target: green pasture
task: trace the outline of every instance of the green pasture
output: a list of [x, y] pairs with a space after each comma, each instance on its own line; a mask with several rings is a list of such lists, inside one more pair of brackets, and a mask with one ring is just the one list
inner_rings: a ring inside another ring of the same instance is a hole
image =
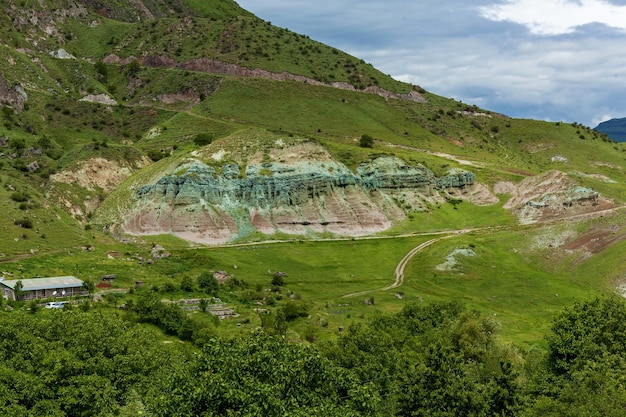
[[[613, 291], [600, 270], [590, 274], [584, 263], [576, 269], [563, 268], [559, 263], [557, 251], [532, 249], [532, 237], [541, 230], [529, 228], [516, 231], [506, 230], [492, 230], [487, 233], [478, 232], [441, 241], [420, 253], [407, 267], [407, 285], [419, 293], [428, 301], [457, 299], [471, 307], [494, 314], [502, 325], [502, 333], [505, 338], [526, 346], [540, 342], [547, 331], [553, 315], [577, 300], [587, 299]], [[477, 256], [456, 255], [456, 264], [452, 270], [441, 270], [437, 267], [443, 265], [450, 254], [457, 248], [471, 248]], [[618, 261], [612, 261], [613, 267], [608, 266], [601, 269], [611, 270]], [[592, 268], [597, 268], [595, 261]]]
[[[216, 248], [190, 244], [169, 235], [136, 237], [104, 233], [101, 226], [115, 223], [132, 203], [133, 190], [173, 171], [194, 149], [205, 162], [220, 148], [230, 153], [219, 165], [234, 161], [242, 165], [256, 150], [268, 155], [276, 139], [310, 140], [322, 144], [333, 158], [353, 169], [361, 163], [383, 155], [396, 155], [412, 165], [422, 164], [441, 176], [453, 167], [473, 171], [478, 183], [491, 186], [500, 181], [517, 182], [553, 169], [567, 173], [577, 185], [591, 188], [619, 203], [626, 201], [625, 145], [614, 143], [579, 124], [514, 119], [423, 91], [426, 103], [395, 99], [301, 82], [237, 77], [171, 68], [101, 63], [107, 55], [165, 56], [177, 63], [200, 57], [278, 73], [288, 72], [327, 82], [347, 82], [358, 88], [374, 85], [396, 92], [408, 92], [412, 87], [388, 77], [361, 60], [250, 15], [234, 4], [211, 0], [189, 0], [185, 10], [167, 10], [167, 18], [136, 21], [135, 8], [120, 0], [113, 0], [117, 21], [94, 15], [60, 24], [64, 48], [78, 59], [61, 61], [47, 54], [61, 47], [53, 37], [41, 41], [41, 51], [36, 52], [5, 15], [3, 55], [0, 71], [9, 85], [26, 85], [29, 98], [22, 112], [3, 107], [0, 135], [11, 138], [0, 160], [0, 270], [17, 278], [69, 275], [98, 282], [103, 275], [116, 274], [115, 288], [129, 289], [142, 280], [142, 291], [157, 290], [163, 300], [204, 296], [199, 290], [186, 293], [179, 288], [183, 279], [195, 279], [201, 272], [223, 270], [244, 283], [219, 295], [242, 316], [223, 322], [218, 331], [235, 335], [253, 330], [261, 324], [257, 307], [275, 312], [289, 302], [305, 303], [309, 314], [290, 323], [289, 339], [298, 340], [311, 332], [321, 339], [334, 337], [340, 328], [385, 312], [397, 312], [407, 303], [456, 299], [496, 317], [502, 324], [502, 337], [526, 347], [541, 342], [554, 313], [573, 302], [610, 292], [625, 278], [624, 214], [580, 222], [524, 227], [502, 206], [508, 196], [501, 196], [501, 203], [483, 207], [445, 195], [425, 212], [413, 212], [375, 239], [346, 239], [331, 241], [329, 235], [311, 237], [276, 235], [283, 243], [261, 242], [269, 237], [258, 233], [245, 237], [250, 244]], [[52, 174], [73, 170], [95, 156], [138, 169], [111, 193], [49, 180]], [[560, 235], [573, 239], [592, 229], [614, 232], [616, 240], [597, 254], [536, 243]], [[394, 282], [394, 269], [407, 251], [436, 236], [428, 233], [465, 229], [479, 230], [437, 242], [416, 255], [407, 266], [402, 287], [386, 291], [379, 290]], [[78, 101], [87, 93], [105, 93], [118, 100], [118, 107]], [[438, 270], [453, 250], [472, 248], [476, 257], [457, 256], [454, 270]], [[274, 271], [287, 273], [283, 288], [271, 288]], [[151, 249], [158, 243], [172, 256], [152, 260]], [[373, 148], [360, 148], [358, 139], [366, 133], [375, 139]], [[190, 96], [192, 101], [165, 102], [163, 94]], [[194, 141], [200, 133], [214, 143], [201, 149]], [[95, 214], [87, 211], [85, 200], [102, 202]], [[137, 162], [147, 156], [158, 162], [139, 169]], [[30, 174], [26, 165], [36, 160], [42, 169]], [[43, 3], [25, 0], [22, 5], [41, 9]], [[194, 12], [185, 22], [176, 17], [190, 10]], [[469, 159], [471, 166], [453, 159]], [[121, 302], [133, 294], [117, 296]]]
[[486, 206], [477, 206], [469, 202], [456, 200], [444, 200], [444, 202], [432, 206], [428, 212], [410, 212], [404, 221], [398, 221], [392, 228], [382, 233], [386, 235], [400, 235], [412, 233], [425, 233], [446, 230], [458, 230], [470, 228], [483, 228], [505, 226], [514, 226], [518, 220], [508, 211], [502, 208], [502, 203]]
[[223, 81], [220, 89], [206, 100], [194, 108], [194, 112], [205, 115], [216, 116], [265, 127], [271, 130], [279, 130], [317, 136], [331, 136], [341, 142], [353, 143], [353, 139], [367, 133], [380, 140], [390, 140], [397, 142], [406, 136], [417, 137], [428, 137], [430, 133], [417, 124], [408, 124], [406, 118], [387, 104], [384, 98], [374, 95], [341, 90], [328, 87], [317, 87], [292, 81], [280, 82], [258, 79], [228, 79]]
[[[599, 227], [618, 227], [619, 219], [607, 218], [581, 223], [536, 227], [487, 228], [436, 242], [417, 254], [406, 266], [404, 285], [384, 292], [380, 289], [394, 282], [394, 271], [398, 263], [412, 248], [439, 235], [329, 241], [293, 240], [282, 243], [263, 242], [229, 247], [195, 247], [170, 236], [155, 236], [132, 243], [122, 244], [98, 233], [77, 241], [94, 245], [90, 252], [76, 246], [4, 263], [1, 268], [17, 277], [73, 275], [96, 282], [105, 274], [116, 274], [115, 288], [132, 288], [136, 281], [143, 281], [145, 290], [155, 286], [161, 292], [169, 286], [174, 291], [161, 294], [162, 299], [175, 299], [204, 296], [201, 292], [186, 293], [180, 290], [180, 282], [186, 278], [194, 280], [201, 272], [223, 270], [245, 283], [244, 287], [220, 291], [220, 297], [240, 314], [240, 318], [223, 321], [218, 332], [237, 334], [254, 329], [262, 324], [255, 307], [273, 311], [294, 300], [307, 305], [309, 316], [290, 322], [289, 338], [297, 340], [305, 334], [313, 334], [320, 339], [334, 338], [340, 326], [347, 327], [352, 323], [365, 321], [383, 312], [397, 312], [408, 302], [459, 300], [468, 306], [494, 315], [502, 325], [501, 337], [527, 347], [542, 342], [554, 314], [574, 302], [614, 291], [615, 281], [624, 275], [624, 244], [616, 243], [597, 255], [594, 262], [580, 261], [581, 253], [569, 253], [549, 246], [537, 247], [536, 243], [545, 237], [573, 231], [578, 234], [592, 225]], [[437, 268], [457, 248], [471, 248], [476, 254], [475, 258], [458, 255], [453, 270], [441, 270]], [[463, 227], [461, 216], [464, 202], [455, 210], [449, 202], [442, 209], [457, 220], [441, 221], [448, 226]], [[149, 263], [151, 247], [157, 243], [163, 245], [172, 256]], [[286, 273], [284, 287], [276, 288], [271, 285], [273, 274], [278, 271]], [[498, 213], [485, 211], [480, 218], [493, 220]], [[374, 305], [364, 303], [372, 297]], [[343, 296], [363, 292], [351, 297]]]

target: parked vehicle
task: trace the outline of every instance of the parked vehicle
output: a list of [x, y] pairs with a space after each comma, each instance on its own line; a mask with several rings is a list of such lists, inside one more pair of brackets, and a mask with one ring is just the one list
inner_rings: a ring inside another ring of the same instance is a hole
[[52, 309], [57, 309], [64, 308], [64, 307], [67, 303], [67, 301], [61, 301], [57, 302], [50, 302], [46, 303], [45, 308]]

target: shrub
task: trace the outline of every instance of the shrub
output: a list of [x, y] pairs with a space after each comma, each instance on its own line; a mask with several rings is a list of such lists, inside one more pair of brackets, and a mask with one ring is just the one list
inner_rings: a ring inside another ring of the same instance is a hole
[[10, 197], [11, 199], [12, 200], [16, 202], [27, 202], [29, 197], [29, 195], [23, 192], [15, 191], [17, 192], [12, 193]]
[[363, 134], [360, 139], [359, 142], [359, 146], [365, 148], [372, 148], [374, 143], [374, 138], [371, 136], [367, 134]]
[[162, 159], [166, 156], [163, 151], [156, 149], [152, 149], [154, 150], [150, 150], [147, 152], [147, 156], [153, 161], [156, 162]]
[[271, 283], [272, 286], [275, 286], [279, 287], [284, 285], [285, 284], [284, 280], [285, 274], [281, 272], [277, 272], [275, 273], [274, 274]]
[[219, 288], [219, 284], [217, 280], [213, 275], [208, 272], [204, 271], [198, 276], [196, 280], [199, 287], [208, 294], [214, 296], [218, 295]]
[[99, 74], [101, 78], [104, 82], [106, 82], [108, 77], [108, 71], [107, 67], [105, 63], [101, 61], [99, 61], [94, 64], [94, 68], [97, 74]]
[[175, 288], [174, 284], [168, 282], [162, 287], [161, 291], [162, 291], [165, 293], [171, 293], [176, 291], [176, 286]]
[[206, 133], [201, 133], [196, 135], [194, 139], [194, 143], [198, 146], [204, 146], [209, 145], [212, 141], [213, 140], [212, 136]]
[[194, 289], [193, 282], [190, 277], [186, 276], [184, 276], [180, 284], [180, 289], [186, 292], [192, 292]]
[[14, 139], [9, 142], [9, 144], [10, 148], [16, 151], [19, 151], [25, 149], [26, 145], [25, 141], [23, 139], [17, 138], [19, 139]]
[[135, 59], [136, 60], [134, 60], [128, 64], [127, 70], [129, 75], [134, 75], [141, 69], [141, 65], [139, 61]]
[[14, 221], [14, 224], [21, 227], [28, 229], [32, 229], [33, 227], [33, 223], [31, 219], [27, 218], [22, 218], [24, 219], [19, 219]]
[[295, 320], [296, 318], [303, 317], [308, 317], [308, 307], [302, 302], [291, 301], [283, 306], [283, 312], [286, 320], [289, 321]]

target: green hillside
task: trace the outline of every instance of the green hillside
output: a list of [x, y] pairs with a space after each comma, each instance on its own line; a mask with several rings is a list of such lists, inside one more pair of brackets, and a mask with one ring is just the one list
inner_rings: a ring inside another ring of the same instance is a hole
[[0, 277], [8, 280], [73, 275], [85, 281], [91, 297], [75, 297], [64, 310], [43, 309], [45, 301], [0, 300], [0, 414], [9, 416], [266, 415], [326, 416], [455, 415], [542, 416], [623, 415], [626, 404], [623, 387], [625, 339], [626, 237], [626, 147], [583, 125], [516, 119], [394, 80], [359, 58], [259, 19], [230, 0], [9, 0], [0, 4], [0, 237]]
[[[29, 0], [4, 4], [0, 20], [0, 78], [1, 120], [0, 195], [5, 215], [0, 218], [2, 271], [21, 277], [74, 273], [95, 281], [114, 270], [121, 277], [114, 285], [128, 289], [138, 279], [173, 298], [189, 295], [179, 291], [180, 280], [194, 278], [203, 271], [239, 268], [236, 275], [248, 284], [223, 297], [239, 307], [247, 325], [232, 320], [218, 331], [227, 334], [253, 328], [261, 322], [251, 305], [259, 296], [262, 304], [280, 307], [288, 295], [262, 296], [271, 285], [266, 271], [289, 270], [286, 289], [306, 299], [311, 314], [334, 326], [314, 328], [319, 338], [334, 339], [332, 327], [365, 320], [381, 311], [398, 312], [405, 303], [392, 292], [378, 290], [393, 282], [394, 267], [406, 252], [429, 237], [418, 234], [476, 228], [473, 234], [439, 244], [409, 266], [402, 291], [407, 299], [435, 300], [462, 299], [473, 307], [502, 314], [505, 337], [529, 345], [542, 341], [553, 311], [587, 296], [613, 292], [623, 277], [623, 231], [619, 220], [585, 218], [565, 220], [562, 241], [539, 245], [534, 243], [549, 230], [540, 223], [521, 227], [514, 211], [504, 207], [511, 192], [494, 192], [496, 183], [514, 184], [555, 171], [563, 172], [574, 185], [595, 191], [615, 207], [626, 202], [625, 148], [586, 126], [517, 119], [429, 93], [420, 87], [398, 82], [358, 58], [262, 20], [229, 1], [147, 1], [143, 2], [99, 1]], [[330, 243], [337, 235], [320, 233], [314, 236], [250, 233], [244, 242], [262, 245], [248, 253], [238, 248], [202, 248], [169, 235], [127, 236], [115, 227], [123, 208], [134, 204], [133, 192], [203, 151], [207, 156], [225, 149], [242, 149], [258, 140], [269, 144], [281, 137], [306, 139], [352, 170], [380, 156], [395, 156], [413, 166], [423, 166], [440, 176], [452, 169], [469, 170], [500, 202], [481, 206], [440, 192], [441, 202], [428, 202], [426, 211], [410, 211], [379, 236], [386, 239]], [[437, 272], [436, 265], [458, 246], [478, 245], [483, 252], [459, 270]], [[340, 314], [334, 313], [344, 294], [371, 290], [377, 307], [367, 308], [361, 298]], [[148, 265], [127, 260], [148, 257], [154, 244], [165, 246], [175, 257]], [[608, 243], [600, 249], [573, 248], [577, 238], [598, 232]], [[297, 341], [311, 328], [313, 319], [299, 319], [290, 326]], [[509, 276], [520, 276], [527, 290], [510, 289]], [[363, 134], [374, 138], [373, 148], [358, 146]], [[494, 302], [481, 296], [494, 287]], [[120, 258], [108, 259], [109, 252], [128, 254]], [[505, 227], [495, 239], [490, 228]], [[265, 247], [264, 240], [282, 241]], [[529, 305], [537, 308], [527, 316]]]

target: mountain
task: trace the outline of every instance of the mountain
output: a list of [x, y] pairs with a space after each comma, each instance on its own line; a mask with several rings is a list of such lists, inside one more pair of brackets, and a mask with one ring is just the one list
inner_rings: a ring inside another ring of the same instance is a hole
[[[261, 320], [250, 305], [282, 305], [288, 296], [262, 291], [269, 271], [289, 272], [292, 293], [309, 298], [313, 310], [338, 327], [350, 324], [347, 316], [366, 317], [370, 310], [331, 314], [327, 306], [347, 304], [342, 297], [374, 290], [377, 306], [395, 312], [403, 297], [438, 300], [458, 297], [485, 311], [499, 311], [509, 338], [532, 344], [541, 338], [550, 313], [580, 297], [609, 293], [622, 286], [626, 234], [621, 208], [626, 198], [625, 147], [583, 125], [518, 119], [430, 93], [426, 88], [397, 81], [357, 57], [260, 19], [229, 0], [26, 0], [3, 2], [0, 17], [0, 209], [0, 257], [3, 275], [18, 277], [73, 275], [97, 281], [103, 276], [117, 275], [115, 285], [126, 290], [138, 282], [174, 297], [182, 282], [208, 270], [225, 271], [251, 283], [223, 296], [252, 324]], [[428, 241], [419, 264], [398, 264], [406, 254]], [[525, 315], [529, 305], [537, 306], [532, 321]], [[238, 331], [235, 325], [225, 324], [223, 332]]]
[[[576, 203], [541, 211], [545, 200], [563, 201], [580, 184], [600, 201], [610, 201], [622, 195], [606, 185], [621, 180], [621, 151], [606, 137], [584, 126], [516, 119], [429, 93], [422, 88], [398, 82], [359, 59], [259, 19], [230, 1], [49, 1], [7, 2], [2, 18], [2, 36], [9, 41], [0, 46], [5, 59], [0, 64], [0, 100], [3, 104], [2, 140], [4, 181], [10, 219], [35, 214], [45, 219], [57, 209], [73, 219], [62, 224], [79, 237], [83, 226], [133, 235], [172, 234], [194, 242], [223, 243], [270, 237], [277, 233], [317, 236], [324, 234], [358, 236], [386, 230], [419, 213], [433, 213], [432, 208], [456, 198], [482, 206], [500, 202], [497, 189], [516, 189], [518, 181], [554, 170], [570, 173], [560, 186], [505, 206], [519, 214], [524, 203], [539, 211], [523, 216], [526, 222], [601, 207]], [[59, 243], [48, 239], [59, 234], [41, 230], [49, 250]], [[5, 252], [29, 250], [30, 243], [21, 241]], [[7, 222], [6, 228], [18, 232], [21, 225]], [[367, 146], [359, 146], [361, 137], [371, 138]], [[593, 162], [580, 155], [595, 155]]]
[[602, 122], [597, 126], [593, 130], [606, 134], [608, 137], [617, 142], [626, 142], [626, 118], [617, 118]]
[[426, 88], [397, 81], [357, 57], [266, 22], [228, 0], [8, 0], [0, 3], [0, 282], [39, 277], [74, 276], [84, 281], [94, 298], [75, 298], [59, 311], [40, 308], [39, 301], [0, 300], [0, 356], [2, 361], [0, 408], [10, 415], [413, 415], [607, 415], [624, 408], [623, 369], [626, 274], [626, 146], [584, 125], [519, 119], [431, 93]]

